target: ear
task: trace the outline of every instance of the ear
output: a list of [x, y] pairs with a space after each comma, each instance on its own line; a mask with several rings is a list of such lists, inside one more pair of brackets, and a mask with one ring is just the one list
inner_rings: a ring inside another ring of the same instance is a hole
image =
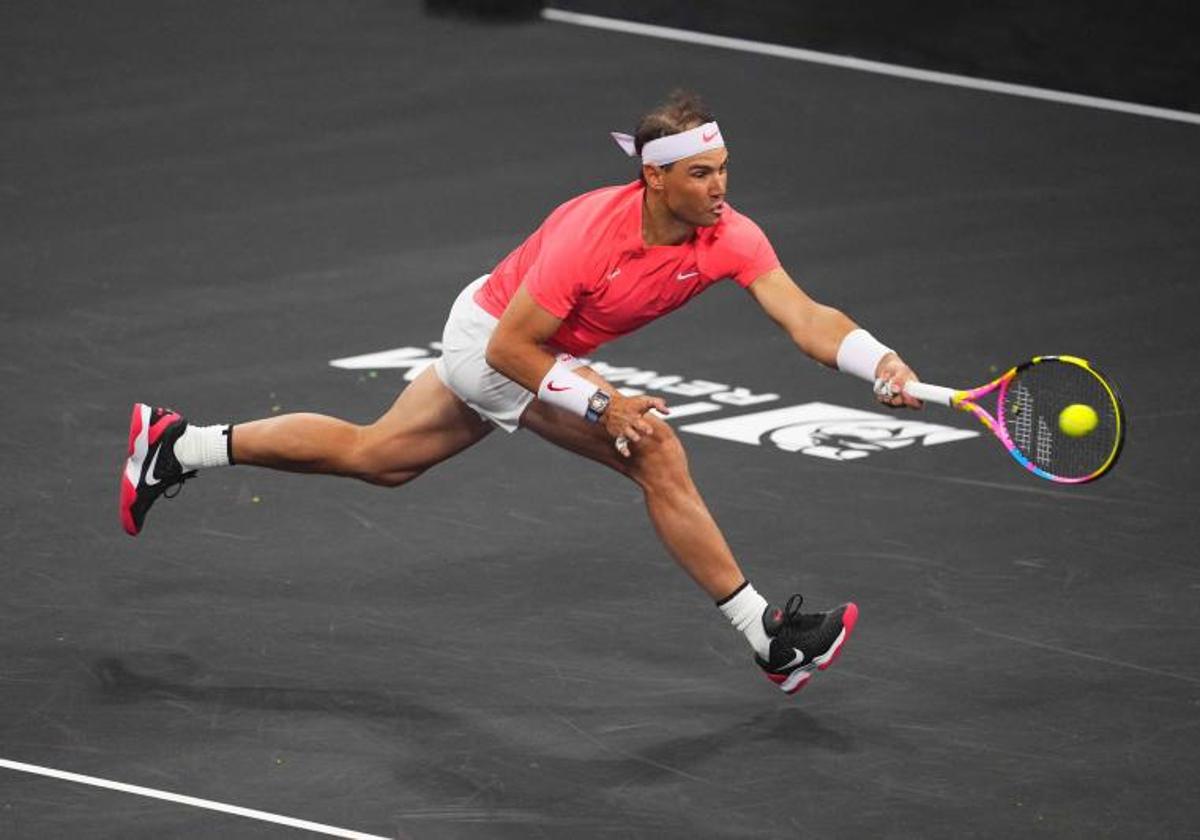
[[664, 170], [658, 166], [653, 164], [643, 164], [642, 169], [643, 176], [648, 188], [657, 191], [663, 190], [665, 186], [664, 181]]

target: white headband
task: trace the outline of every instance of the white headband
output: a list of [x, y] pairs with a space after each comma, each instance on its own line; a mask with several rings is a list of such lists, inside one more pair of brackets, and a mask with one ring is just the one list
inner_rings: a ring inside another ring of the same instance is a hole
[[[695, 128], [647, 142], [642, 148], [641, 159], [643, 163], [663, 166], [702, 152], [723, 148], [725, 144], [716, 122], [709, 122]], [[637, 156], [634, 136], [613, 131], [611, 135], [626, 154], [632, 157]]]

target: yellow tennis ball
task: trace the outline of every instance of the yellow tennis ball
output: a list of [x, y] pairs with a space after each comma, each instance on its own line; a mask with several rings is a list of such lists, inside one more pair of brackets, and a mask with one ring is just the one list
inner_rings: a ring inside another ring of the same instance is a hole
[[1059, 416], [1059, 427], [1067, 435], [1073, 437], [1082, 437], [1094, 431], [1098, 424], [1099, 418], [1097, 413], [1091, 406], [1084, 404], [1071, 404], [1062, 410]]

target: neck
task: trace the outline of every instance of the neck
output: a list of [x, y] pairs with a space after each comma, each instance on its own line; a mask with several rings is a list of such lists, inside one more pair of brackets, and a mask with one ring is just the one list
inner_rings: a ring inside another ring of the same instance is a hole
[[642, 220], [642, 236], [645, 246], [666, 245], [679, 245], [691, 239], [695, 232], [695, 227], [679, 220], [670, 210], [661, 195], [647, 188], [644, 193]]

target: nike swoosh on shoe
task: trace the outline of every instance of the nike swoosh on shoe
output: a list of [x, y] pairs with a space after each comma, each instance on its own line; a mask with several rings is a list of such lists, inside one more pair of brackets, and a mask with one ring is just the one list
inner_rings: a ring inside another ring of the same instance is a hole
[[156, 449], [153, 457], [149, 463], [144, 477], [144, 481], [147, 486], [154, 486], [161, 483], [161, 479], [155, 478], [154, 473], [158, 456], [162, 450], [161, 446]]

